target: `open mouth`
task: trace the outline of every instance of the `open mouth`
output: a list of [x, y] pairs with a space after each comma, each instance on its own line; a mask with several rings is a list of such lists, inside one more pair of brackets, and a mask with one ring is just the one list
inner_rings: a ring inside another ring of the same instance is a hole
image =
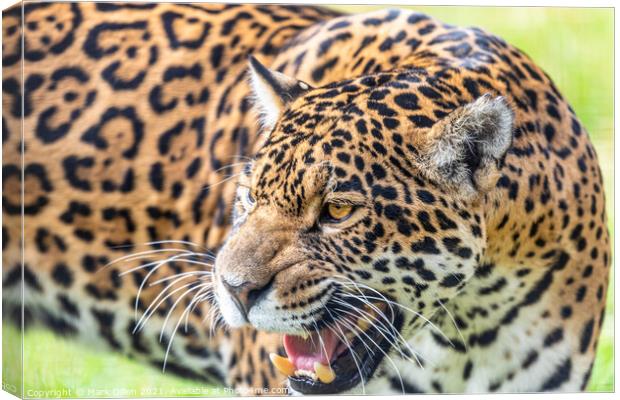
[[367, 305], [360, 308], [358, 313], [352, 313], [332, 319], [329, 323], [322, 324], [322, 328], [306, 336], [284, 335], [283, 339], [286, 356], [271, 353], [270, 358], [275, 367], [282, 373], [288, 376], [291, 388], [304, 394], [330, 394], [339, 393], [355, 387], [360, 384], [364, 385], [372, 376], [379, 365], [392, 346], [394, 339], [402, 327], [402, 317], [383, 303], [376, 303], [371, 306]]

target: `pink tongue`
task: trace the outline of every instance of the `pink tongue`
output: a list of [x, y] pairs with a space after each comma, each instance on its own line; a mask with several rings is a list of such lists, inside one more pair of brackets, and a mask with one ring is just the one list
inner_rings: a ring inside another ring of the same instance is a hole
[[331, 330], [322, 330], [320, 334], [314, 333], [306, 339], [299, 336], [285, 335], [283, 339], [284, 347], [289, 359], [295, 366], [297, 370], [301, 370], [314, 371], [314, 363], [317, 361], [325, 365], [329, 365], [339, 343], [339, 340]]

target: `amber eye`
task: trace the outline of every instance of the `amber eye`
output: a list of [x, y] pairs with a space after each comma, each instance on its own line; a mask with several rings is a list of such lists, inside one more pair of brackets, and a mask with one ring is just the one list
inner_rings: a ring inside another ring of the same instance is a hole
[[341, 222], [345, 220], [350, 217], [354, 210], [354, 206], [345, 204], [328, 203], [324, 208], [324, 211], [321, 219], [325, 222], [336, 223]]

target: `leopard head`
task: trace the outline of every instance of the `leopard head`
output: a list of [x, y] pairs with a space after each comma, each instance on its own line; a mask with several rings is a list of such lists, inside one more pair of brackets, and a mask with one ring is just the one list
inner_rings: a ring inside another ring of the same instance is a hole
[[277, 367], [288, 375], [291, 387], [298, 392], [312, 394], [349, 392], [372, 380], [391, 352], [415, 358], [406, 341], [432, 323], [433, 314], [465, 288], [486, 250], [486, 231], [483, 200], [495, 187], [506, 151], [512, 142], [513, 112], [507, 100], [489, 93], [475, 99], [446, 89], [449, 83], [422, 70], [407, 70], [363, 76], [318, 88], [271, 70], [251, 58], [250, 67], [251, 79], [266, 141], [239, 178], [232, 230], [215, 263], [217, 301], [226, 323], [234, 327], [249, 324], [260, 330], [282, 333], [286, 355], [272, 355]]

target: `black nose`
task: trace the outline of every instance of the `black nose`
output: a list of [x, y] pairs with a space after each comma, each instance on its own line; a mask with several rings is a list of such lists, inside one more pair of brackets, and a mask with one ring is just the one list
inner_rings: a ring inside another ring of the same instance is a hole
[[234, 302], [243, 315], [246, 320], [251, 308], [256, 304], [256, 302], [268, 292], [272, 286], [273, 280], [264, 285], [252, 282], [245, 282], [239, 285], [230, 285], [224, 278], [222, 281], [224, 286], [231, 295]]

